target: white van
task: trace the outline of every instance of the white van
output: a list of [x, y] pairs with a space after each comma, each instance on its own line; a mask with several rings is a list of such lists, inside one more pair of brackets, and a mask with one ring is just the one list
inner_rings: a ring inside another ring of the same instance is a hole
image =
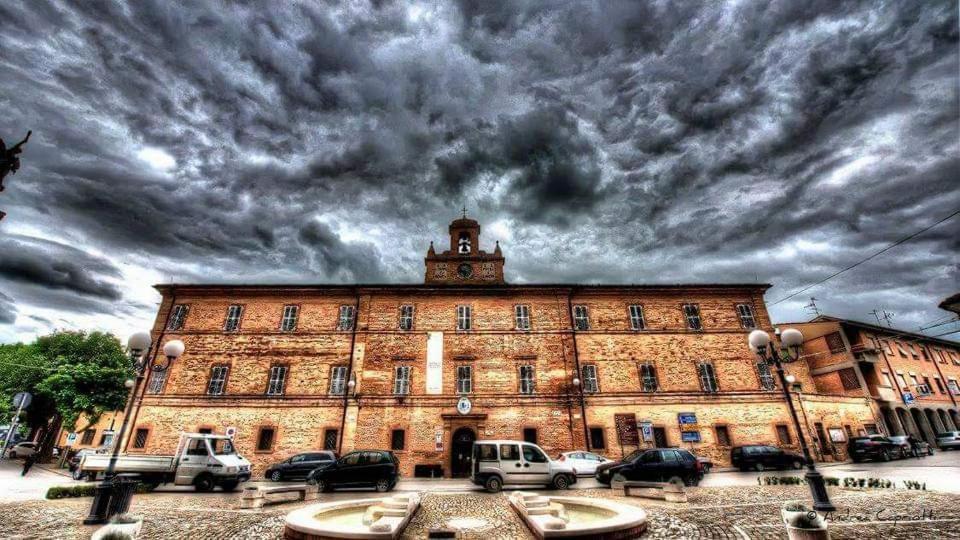
[[500, 492], [504, 485], [539, 485], [562, 489], [567, 489], [576, 482], [576, 473], [571, 465], [551, 460], [541, 448], [534, 444], [522, 441], [510, 440], [481, 440], [473, 442], [471, 481], [476, 485], [484, 486], [487, 491], [493, 493]]

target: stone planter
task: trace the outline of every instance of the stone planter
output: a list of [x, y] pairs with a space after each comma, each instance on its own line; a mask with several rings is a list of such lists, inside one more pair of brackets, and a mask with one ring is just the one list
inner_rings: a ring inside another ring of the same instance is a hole
[[781, 515], [790, 540], [829, 540], [830, 536], [827, 528], [827, 524], [821, 515], [805, 507], [801, 510], [788, 510], [785, 508], [781, 508]]
[[124, 535], [132, 540], [137, 538], [142, 526], [142, 518], [138, 518], [136, 522], [132, 523], [111, 523], [106, 525], [95, 531], [91, 537], [91, 540], [99, 540], [109, 534], [120, 534]]

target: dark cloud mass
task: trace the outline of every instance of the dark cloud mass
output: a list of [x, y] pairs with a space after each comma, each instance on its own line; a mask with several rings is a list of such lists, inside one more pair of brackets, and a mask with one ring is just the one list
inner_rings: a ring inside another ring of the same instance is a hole
[[[396, 2], [153, 2], [113, 3], [40, 0], [0, 5], [0, 90], [6, 108], [0, 135], [9, 142], [33, 129], [20, 172], [8, 179], [0, 204], [9, 215], [0, 225], [0, 342], [26, 338], [54, 327], [103, 327], [121, 332], [150, 323], [157, 298], [150, 284], [168, 281], [251, 282], [415, 282], [422, 279], [422, 258], [431, 239], [442, 243], [447, 223], [463, 204], [484, 226], [484, 244], [500, 239], [511, 281], [672, 282], [764, 281], [775, 284], [767, 299], [778, 299], [960, 209], [960, 38], [957, 1], [905, 2], [767, 1], [729, 2], [612, 1]], [[875, 307], [897, 312], [896, 324], [911, 329], [942, 316], [935, 303], [960, 289], [960, 218], [956, 218], [811, 292], [825, 312], [862, 319]], [[807, 294], [772, 307], [779, 320], [803, 319]]]

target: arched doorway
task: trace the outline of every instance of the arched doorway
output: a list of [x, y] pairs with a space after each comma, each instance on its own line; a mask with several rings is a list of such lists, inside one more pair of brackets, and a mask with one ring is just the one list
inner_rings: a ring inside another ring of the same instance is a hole
[[451, 452], [451, 477], [465, 477], [470, 475], [472, 463], [472, 449], [473, 443], [476, 439], [476, 434], [470, 427], [461, 427], [454, 432], [452, 437]]

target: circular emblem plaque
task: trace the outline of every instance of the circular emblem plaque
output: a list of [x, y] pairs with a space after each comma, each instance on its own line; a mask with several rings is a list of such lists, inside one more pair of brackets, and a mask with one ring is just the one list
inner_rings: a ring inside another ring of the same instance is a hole
[[468, 397], [461, 397], [458, 401], [457, 406], [457, 410], [459, 414], [464, 415], [469, 414], [472, 409], [472, 404]]

